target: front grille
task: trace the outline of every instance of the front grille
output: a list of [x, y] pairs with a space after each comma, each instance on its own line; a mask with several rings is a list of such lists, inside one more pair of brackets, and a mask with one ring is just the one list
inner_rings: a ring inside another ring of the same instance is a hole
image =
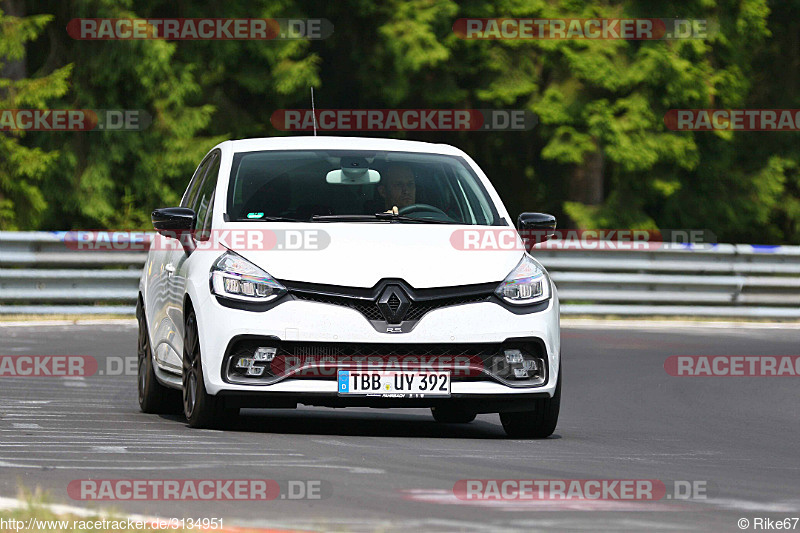
[[291, 353], [285, 349], [280, 352], [281, 355], [293, 355], [299, 357], [335, 357], [343, 354], [345, 351], [335, 346], [325, 344], [311, 345], [296, 345], [291, 351]]
[[477, 296], [441, 299], [430, 302], [423, 301], [419, 302], [413, 302], [405, 316], [405, 320], [419, 320], [428, 312], [436, 309], [470, 303], [475, 303], [487, 301], [488, 295], [479, 295]]
[[[388, 357], [402, 357], [413, 356], [420, 357], [443, 356], [490, 356], [498, 353], [501, 345], [497, 343], [485, 344], [410, 344], [388, 343], [331, 343], [317, 342], [285, 341], [280, 343], [278, 355], [300, 356], [307, 355], [343, 357], [369, 357], [373, 356]], [[257, 346], [253, 345], [252, 350]]]
[[297, 299], [342, 306], [351, 308], [359, 312], [369, 320], [383, 320], [383, 316], [374, 301], [364, 299], [302, 292], [291, 292]]
[[[363, 298], [296, 291], [291, 292], [298, 299], [348, 307], [359, 312], [369, 320], [385, 320], [375, 301]], [[403, 320], [410, 321], [419, 320], [428, 312], [436, 309], [470, 303], [484, 302], [490, 298], [488, 294], [473, 295], [468, 295], [415, 301], [411, 301]], [[387, 302], [392, 311], [396, 312], [400, 305], [400, 301], [393, 293]]]

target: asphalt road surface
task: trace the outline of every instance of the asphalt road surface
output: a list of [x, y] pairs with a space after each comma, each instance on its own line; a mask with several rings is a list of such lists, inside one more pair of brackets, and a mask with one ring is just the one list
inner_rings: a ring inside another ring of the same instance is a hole
[[[737, 520], [762, 518], [800, 517], [800, 380], [790, 377], [670, 377], [664, 369], [665, 358], [672, 355], [800, 355], [800, 329], [643, 328], [590, 326], [563, 330], [564, 383], [561, 417], [555, 436], [543, 441], [506, 439], [497, 415], [482, 415], [469, 425], [438, 425], [427, 410], [330, 409], [301, 407], [296, 410], [244, 411], [236, 426], [229, 431], [191, 430], [179, 416], [144, 415], [138, 411], [134, 375], [125, 375], [118, 363], [126, 358], [135, 363], [135, 326], [0, 327], [0, 355], [88, 355], [97, 358], [102, 374], [81, 378], [31, 377], [0, 378], [0, 496], [15, 497], [20, 486], [47, 489], [53, 502], [93, 508], [110, 506], [123, 511], [163, 517], [225, 518], [225, 525], [311, 530], [364, 531], [741, 531]], [[108, 503], [73, 501], [66, 487], [76, 479], [258, 479], [321, 481], [323, 499], [294, 501], [236, 502], [117, 501]], [[464, 479], [662, 480], [670, 497], [676, 485], [694, 484], [698, 489], [691, 499], [628, 500], [464, 501], [453, 495], [454, 483]]]

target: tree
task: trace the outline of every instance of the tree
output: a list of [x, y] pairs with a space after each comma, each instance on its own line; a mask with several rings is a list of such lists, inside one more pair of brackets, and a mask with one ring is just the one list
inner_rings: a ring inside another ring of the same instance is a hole
[[[67, 92], [72, 65], [68, 64], [55, 69], [47, 74], [28, 78], [24, 61], [26, 44], [36, 39], [53, 17], [49, 15], [23, 17], [20, 3], [7, 0], [0, 5], [0, 79], [0, 109], [9, 113], [16, 109], [28, 108], [43, 109], [50, 103]], [[25, 132], [12, 131], [0, 131], [0, 230], [30, 229], [38, 226], [49, 203], [41, 189], [41, 184], [46, 175], [51, 171], [60, 155], [59, 150], [45, 150], [24, 145]]]
[[177, 204], [197, 163], [211, 147], [226, 138], [225, 134], [206, 136], [202, 135], [216, 109], [203, 101], [198, 80], [201, 69], [200, 64], [184, 64], [175, 60], [177, 43], [160, 40], [109, 41], [74, 41], [63, 29], [73, 17], [137, 18], [143, 16], [131, 8], [139, 3], [107, 0], [75, 1], [36, 5], [54, 14], [54, 31], [49, 32], [49, 41], [35, 49], [36, 56], [46, 62], [54, 58], [74, 64], [72, 88], [59, 103], [63, 107], [83, 109], [120, 109], [144, 111], [152, 117], [152, 123], [142, 131], [97, 131], [42, 134], [35, 139], [36, 146], [49, 150], [62, 146], [56, 165], [46, 174], [42, 186], [45, 196], [60, 200], [51, 206], [42, 225], [47, 228], [64, 229], [65, 224], [72, 228], [146, 228], [150, 226], [149, 213], [156, 207]]
[[[34, 80], [55, 77], [35, 103], [54, 107], [146, 110], [154, 123], [143, 132], [36, 133], [5, 135], [0, 162], [0, 227], [68, 229], [82, 227], [147, 226], [151, 208], [177, 202], [196, 163], [219, 139], [278, 135], [269, 118], [279, 108], [309, 108], [309, 86], [315, 86], [318, 108], [385, 108], [526, 109], [539, 114], [540, 124], [529, 132], [370, 132], [365, 135], [392, 136], [453, 144], [471, 154], [488, 173], [513, 216], [524, 210], [550, 211], [559, 216], [561, 226], [621, 228], [709, 228], [726, 241], [800, 242], [800, 150], [796, 133], [673, 132], [666, 128], [663, 117], [668, 110], [686, 108], [798, 108], [797, 36], [787, 23], [800, 13], [800, 1], [741, 0], [735, 3], [718, 0], [492, 0], [342, 0], [324, 5], [312, 0], [227, 0], [222, 14], [213, 1], [175, 2], [164, 0], [14, 0], [15, 7], [26, 5], [29, 17], [3, 26], [4, 60], [3, 81], [43, 90]], [[325, 41], [75, 41], [63, 29], [75, 17], [207, 17], [211, 12], [224, 17], [325, 17], [334, 24], [334, 34]], [[707, 38], [653, 41], [597, 40], [463, 40], [453, 32], [453, 23], [459, 17], [611, 18], [671, 18], [708, 19], [712, 31]], [[3, 106], [22, 106], [0, 85]], [[69, 92], [55, 74], [67, 72], [74, 65]], [[11, 30], [27, 19], [32, 31]]]

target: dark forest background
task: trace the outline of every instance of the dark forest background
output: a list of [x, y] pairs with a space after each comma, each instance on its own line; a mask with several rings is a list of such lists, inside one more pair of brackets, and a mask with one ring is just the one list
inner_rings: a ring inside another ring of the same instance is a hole
[[[585, 1], [581, 0], [339, 0], [333, 3], [305, 0], [0, 0], [0, 109], [42, 108], [145, 109], [154, 122], [143, 132], [7, 132], [0, 134], [0, 230], [147, 228], [152, 208], [176, 204], [201, 156], [224, 139], [281, 135], [269, 122], [275, 109], [309, 107], [309, 86], [315, 86], [317, 108], [527, 109], [536, 113], [541, 123], [527, 132], [444, 132], [377, 134], [452, 144], [472, 155], [494, 182], [512, 215], [527, 209], [557, 214], [561, 227], [666, 229], [703, 228], [712, 230], [721, 242], [800, 243], [800, 132], [673, 132], [664, 127], [664, 112], [676, 108], [799, 108], [800, 0]], [[78, 41], [66, 34], [67, 22], [78, 17], [142, 18], [157, 17], [327, 18], [335, 31], [327, 40], [242, 41]], [[460, 39], [451, 28], [457, 17], [507, 17], [552, 18], [629, 17], [707, 19], [715, 29], [706, 38], [652, 41], [485, 41]]]

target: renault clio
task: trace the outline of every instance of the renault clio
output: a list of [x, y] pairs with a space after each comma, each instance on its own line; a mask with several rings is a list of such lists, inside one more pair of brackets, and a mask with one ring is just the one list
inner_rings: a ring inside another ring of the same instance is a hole
[[556, 218], [542, 213], [522, 213], [514, 224], [487, 176], [467, 154], [451, 146], [399, 140], [346, 137], [295, 137], [226, 141], [213, 148], [197, 167], [179, 206], [157, 209], [152, 214], [156, 234], [138, 287], [138, 394], [142, 411], [156, 414], [182, 408], [190, 427], [224, 426], [243, 408], [293, 408], [299, 404], [330, 407], [429, 408], [437, 422], [468, 423], [480, 413], [497, 413], [508, 436], [542, 438], [553, 434], [558, 420], [561, 385], [559, 310], [557, 291], [544, 267], [530, 254], [536, 239], [525, 238], [525, 232], [553, 233]]

